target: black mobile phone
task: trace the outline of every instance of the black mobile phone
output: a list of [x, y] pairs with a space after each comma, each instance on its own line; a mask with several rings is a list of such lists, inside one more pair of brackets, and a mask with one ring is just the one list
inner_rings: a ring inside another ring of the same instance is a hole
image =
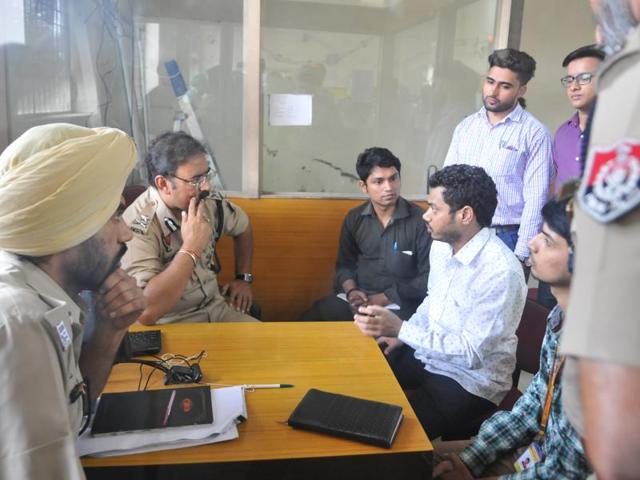
[[196, 202], [196, 205], [200, 204], [199, 203], [210, 195], [210, 192], [206, 191], [200, 191], [198, 194]]

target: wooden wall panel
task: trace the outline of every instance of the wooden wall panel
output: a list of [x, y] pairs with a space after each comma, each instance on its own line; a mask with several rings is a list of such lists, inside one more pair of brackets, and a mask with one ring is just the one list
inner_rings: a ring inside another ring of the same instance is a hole
[[[333, 199], [254, 199], [235, 198], [231, 200], [245, 210], [251, 219], [254, 237], [253, 273], [256, 279], [253, 285], [254, 296], [262, 308], [262, 321], [293, 321], [317, 299], [332, 292], [339, 233], [344, 217], [348, 211], [364, 201], [356, 199], [343, 200]], [[220, 276], [220, 284], [234, 278], [233, 241], [228, 237], [223, 237], [219, 243], [219, 256], [223, 267]]]

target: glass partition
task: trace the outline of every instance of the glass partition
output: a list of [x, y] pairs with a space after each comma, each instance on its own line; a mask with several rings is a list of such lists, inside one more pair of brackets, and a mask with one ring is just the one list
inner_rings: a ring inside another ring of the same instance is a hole
[[356, 194], [355, 161], [358, 153], [369, 146], [384, 146], [393, 151], [403, 163], [403, 191], [406, 196], [424, 193], [428, 165], [442, 166], [454, 126], [481, 105], [479, 94], [480, 78], [486, 71], [486, 60], [493, 47], [497, 0], [454, 0], [446, 2], [418, 2], [406, 0], [330, 0], [309, 2], [299, 1], [263, 1], [261, 39], [263, 114], [262, 192], [322, 192], [340, 194]]
[[[186, 11], [176, 3], [176, 8], [158, 8], [150, 4], [136, 20], [142, 63], [140, 78], [147, 122], [146, 127], [148, 140], [165, 131], [180, 129], [187, 131], [205, 143], [213, 154], [223, 190], [238, 191], [242, 190], [242, 87], [243, 83], [242, 2], [226, 0], [210, 0], [202, 3], [198, 9]], [[176, 89], [177, 76], [182, 78], [185, 90]], [[163, 17], [153, 17], [159, 12], [163, 13]]]

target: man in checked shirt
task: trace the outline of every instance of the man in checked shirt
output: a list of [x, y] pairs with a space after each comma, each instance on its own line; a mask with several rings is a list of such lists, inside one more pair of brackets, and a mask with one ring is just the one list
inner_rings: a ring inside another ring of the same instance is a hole
[[499, 411], [483, 423], [477, 437], [471, 441], [444, 442], [435, 444], [433, 478], [447, 480], [495, 477], [514, 479], [582, 479], [587, 477], [591, 470], [584, 453], [580, 438], [569, 422], [562, 407], [560, 377], [562, 372], [563, 358], [556, 354], [569, 295], [571, 278], [568, 259], [573, 249], [570, 230], [570, 223], [566, 213], [567, 200], [550, 200], [542, 210], [544, 224], [541, 232], [529, 242], [532, 272], [535, 277], [549, 283], [553, 294], [558, 299], [558, 304], [549, 315], [541, 352], [540, 369], [523, 395], [516, 403], [511, 411]]
[[[540, 230], [542, 223], [540, 212], [547, 198], [552, 174], [552, 141], [547, 129], [532, 115], [525, 110], [524, 96], [527, 90], [527, 84], [534, 75], [536, 66], [535, 60], [524, 52], [508, 48], [494, 51], [488, 58], [489, 68], [482, 87], [483, 107], [463, 120], [455, 129], [445, 161], [444, 166], [461, 163], [482, 167], [494, 180], [498, 193], [498, 205], [492, 220], [492, 226], [498, 235], [515, 254], [524, 266], [529, 255], [527, 244]], [[528, 266], [524, 269], [528, 277]]]

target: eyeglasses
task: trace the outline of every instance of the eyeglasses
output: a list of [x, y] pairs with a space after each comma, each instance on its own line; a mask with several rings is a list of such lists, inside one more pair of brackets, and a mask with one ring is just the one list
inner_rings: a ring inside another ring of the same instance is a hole
[[591, 72], [584, 72], [574, 76], [568, 75], [560, 79], [562, 86], [566, 88], [570, 86], [575, 80], [578, 85], [586, 85], [591, 83], [592, 79], [595, 75]]
[[185, 179], [178, 176], [174, 174], [169, 175], [188, 184], [195, 188], [199, 188], [206, 182], [211, 182], [211, 169], [209, 168], [205, 174], [194, 177], [191, 179]]

